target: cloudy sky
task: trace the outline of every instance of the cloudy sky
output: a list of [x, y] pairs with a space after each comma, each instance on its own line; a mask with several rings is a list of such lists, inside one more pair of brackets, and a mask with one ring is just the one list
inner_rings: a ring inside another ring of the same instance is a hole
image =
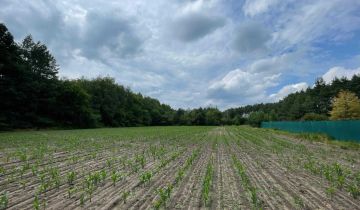
[[32, 34], [35, 40], [39, 40], [47, 45], [56, 58], [60, 67], [60, 76], [70, 78], [106, 76], [114, 77], [117, 82], [129, 87], [133, 90], [155, 98], [176, 108], [189, 108], [212, 105], [222, 109], [254, 103], [277, 101], [290, 93], [312, 86], [316, 78], [322, 76], [328, 83], [335, 77], [349, 77], [360, 72], [360, 0], [214, 0], [91, 0], [0, 0], [0, 21], [5, 23], [17, 41], [21, 41], [27, 34]]

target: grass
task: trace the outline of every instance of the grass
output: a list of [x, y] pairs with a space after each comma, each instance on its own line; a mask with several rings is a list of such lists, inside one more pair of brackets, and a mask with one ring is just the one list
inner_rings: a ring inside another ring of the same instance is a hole
[[273, 132], [285, 135], [304, 140], [312, 142], [319, 142], [327, 144], [333, 146], [339, 147], [346, 150], [350, 149], [354, 150], [358, 150], [360, 149], [360, 145], [358, 142], [354, 141], [342, 141], [336, 140], [333, 138], [325, 134], [319, 133], [294, 133], [283, 131], [278, 130], [274, 130]]

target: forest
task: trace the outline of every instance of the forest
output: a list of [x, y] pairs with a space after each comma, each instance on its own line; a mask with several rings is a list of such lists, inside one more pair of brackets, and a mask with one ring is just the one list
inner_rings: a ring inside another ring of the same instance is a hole
[[210, 107], [191, 109], [174, 109], [168, 105], [160, 103], [157, 99], [151, 98], [134, 92], [128, 88], [116, 83], [114, 79], [109, 77], [100, 77], [92, 79], [83, 78], [72, 80], [58, 77], [59, 68], [54, 57], [45, 45], [38, 41], [34, 41], [31, 35], [24, 38], [22, 42], [17, 43], [5, 25], [0, 23], [0, 130], [37, 128], [79, 128], [112, 127], [168, 125], [215, 125], [248, 124], [258, 126], [261, 121], [280, 120], [328, 120], [333, 99], [341, 90], [348, 90], [360, 97], [360, 75], [356, 75], [351, 79], [337, 78], [330, 84], [325, 83], [322, 78], [317, 79], [314, 86], [304, 91], [294, 93], [275, 103], [264, 103], [233, 108], [222, 111], [215, 107]]

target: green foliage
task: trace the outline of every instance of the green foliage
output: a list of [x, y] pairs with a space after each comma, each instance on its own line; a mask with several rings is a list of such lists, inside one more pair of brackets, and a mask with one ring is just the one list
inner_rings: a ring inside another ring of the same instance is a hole
[[67, 181], [69, 185], [73, 185], [74, 183], [75, 178], [76, 180], [76, 172], [74, 171], [70, 171], [72, 172], [68, 172], [67, 175]]
[[123, 200], [124, 203], [126, 203], [127, 199], [130, 195], [130, 191], [126, 191], [124, 192], [123, 192], [121, 196]]
[[221, 123], [222, 114], [217, 108], [213, 108], [209, 107], [211, 108], [206, 109], [205, 116], [205, 120], [206, 118], [205, 123], [207, 125], [220, 125]]
[[113, 161], [111, 159], [107, 159], [106, 162], [106, 166], [109, 168], [111, 168], [113, 164]]
[[0, 175], [4, 175], [6, 171], [6, 169], [4, 167], [0, 166]]
[[85, 203], [85, 195], [83, 192], [80, 196], [80, 204], [82, 207]]
[[332, 110], [330, 111], [330, 115], [331, 115], [330, 119], [335, 120], [346, 119], [344, 120], [353, 119], [360, 119], [360, 100], [355, 93], [348, 91], [341, 90], [338, 94], [333, 100], [332, 105]]
[[237, 169], [238, 173], [240, 176], [242, 184], [247, 191], [250, 196], [250, 199], [252, 203], [254, 209], [261, 209], [262, 205], [262, 203], [257, 194], [257, 190], [252, 184], [246, 172], [245, 166], [237, 159], [235, 155], [233, 155], [232, 160], [233, 158], [234, 167]]
[[117, 181], [118, 181], [122, 178], [122, 174], [118, 172], [114, 171], [113, 170], [111, 175], [112, 176], [110, 176], [114, 186], [115, 186]]
[[142, 168], [144, 168], [146, 164], [146, 162], [145, 155], [143, 154], [139, 155], [136, 155], [135, 160], [136, 162], [140, 164]]
[[323, 121], [328, 120], [328, 117], [325, 115], [314, 113], [306, 113], [301, 119], [305, 121]]
[[154, 203], [154, 207], [155, 209], [159, 209], [162, 205], [164, 206], [166, 205], [166, 201], [170, 198], [171, 193], [173, 189], [173, 186], [169, 184], [165, 187], [157, 189], [156, 191], [160, 198], [161, 199], [159, 199]]
[[78, 127], [85, 128], [99, 126], [127, 126], [150, 125], [170, 125], [176, 112], [169, 106], [162, 104], [157, 100], [134, 93], [129, 89], [115, 83], [115, 79], [106, 77], [89, 80], [85, 79], [71, 80], [59, 80], [57, 76], [59, 70], [55, 59], [44, 44], [38, 42], [34, 42], [32, 36], [27, 36], [20, 45], [15, 43], [13, 37], [4, 24], [0, 24], [0, 81], [0, 97], [2, 101], [0, 105], [0, 129], [47, 127]]
[[266, 121], [272, 121], [277, 119], [277, 117], [274, 112], [266, 113], [262, 112], [264, 111], [254, 111], [256, 112], [251, 112], [247, 120], [249, 124], [256, 127], [260, 127], [261, 123], [261, 122]]
[[36, 195], [34, 198], [33, 204], [33, 208], [36, 210], [40, 210], [40, 204], [39, 197]]
[[279, 133], [284, 133], [287, 135], [295, 137], [300, 139], [309, 141], [320, 142], [325, 143], [331, 145], [338, 146], [343, 149], [348, 149], [359, 150], [360, 148], [360, 144], [356, 142], [348, 141], [339, 141], [335, 140], [331, 137], [325, 134], [317, 133], [290, 133], [282, 131], [275, 131]]
[[100, 172], [100, 177], [102, 182], [103, 181], [104, 182], [106, 180], [107, 174], [105, 170], [103, 168]]
[[261, 122], [266, 120], [267, 119], [264, 112], [260, 111], [256, 111], [258, 112], [253, 112], [249, 114], [248, 120], [249, 124], [256, 127], [260, 127]]
[[297, 196], [294, 197], [294, 202], [296, 206], [300, 209], [306, 209], [306, 207], [304, 203], [304, 202], [301, 197]]
[[0, 197], [0, 210], [5, 210], [7, 208], [8, 204], [9, 201], [7, 192], [4, 192]]
[[355, 200], [356, 199], [360, 196], [360, 186], [356, 184], [352, 184], [348, 186], [347, 190]]
[[260, 207], [261, 204], [257, 194], [257, 189], [254, 187], [249, 187], [250, 196], [252, 204], [255, 208]]
[[202, 198], [204, 202], [204, 205], [207, 206], [209, 204], [210, 200], [210, 192], [212, 185], [213, 179], [213, 175], [214, 171], [213, 170], [213, 166], [212, 161], [210, 161], [207, 166], [206, 173], [203, 181], [202, 190]]
[[327, 188], [325, 192], [326, 192], [327, 195], [331, 198], [335, 195], [336, 191], [336, 188], [332, 186], [331, 186]]
[[75, 187], [72, 187], [68, 188], [68, 198], [72, 198], [71, 197], [77, 190], [77, 188]]
[[[342, 89], [346, 89], [355, 93], [360, 97], [360, 75], [354, 75], [352, 79], [340, 78], [342, 79], [335, 79], [331, 84], [326, 84], [323, 79], [317, 79], [313, 88], [308, 88], [307, 90], [293, 93], [276, 103], [272, 103], [249, 105], [237, 108], [232, 108], [227, 110], [222, 114], [227, 118], [226, 122], [230, 122], [235, 119], [236, 116], [246, 116], [253, 112], [273, 113], [276, 117], [275, 120], [285, 120], [289, 121], [296, 120], [301, 120], [308, 112], [310, 115], [305, 117], [313, 120], [326, 119], [322, 116], [327, 116], [332, 108], [332, 100]], [[312, 116], [311, 112], [318, 115], [316, 116]], [[246, 123], [254, 123], [249, 121]], [[274, 121], [271, 118], [270, 121]]]
[[143, 172], [139, 177], [140, 181], [140, 183], [145, 184], [149, 182], [150, 182], [150, 181], [152, 177], [152, 173], [149, 171], [145, 171], [147, 172]]
[[[32, 37], [28, 35], [19, 45], [15, 42], [13, 37], [4, 24], [0, 24], [0, 97], [2, 101], [0, 105], [0, 130], [20, 128], [41, 128], [54, 127], [77, 128], [130, 126], [155, 125], [210, 125], [233, 124], [239, 125], [245, 123], [255, 126], [259, 126], [261, 121], [288, 120], [317, 120], [324, 119], [331, 109], [331, 100], [341, 89], [347, 89], [359, 95], [360, 91], [360, 76], [356, 75], [351, 80], [343, 79], [335, 79], [331, 84], [327, 84], [321, 79], [317, 80], [314, 87], [303, 91], [291, 94], [276, 103], [258, 104], [229, 109], [223, 112], [214, 107], [185, 110], [181, 109], [175, 110], [169, 106], [161, 103], [157, 100], [131, 91], [130, 89], [116, 83], [113, 77], [101, 77], [90, 80], [83, 78], [75, 80], [59, 79], [57, 75], [59, 70], [56, 60], [44, 44], [34, 41]], [[343, 103], [342, 107], [349, 105], [349, 113], [342, 117], [335, 117], [332, 119], [359, 119], [360, 106], [357, 100], [351, 100], [357, 97], [353, 93], [348, 103]], [[331, 112], [335, 113], [336, 109]]]

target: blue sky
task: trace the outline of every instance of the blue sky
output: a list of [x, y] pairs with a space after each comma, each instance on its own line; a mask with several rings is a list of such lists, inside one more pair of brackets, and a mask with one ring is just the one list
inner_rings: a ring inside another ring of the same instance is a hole
[[349, 77], [360, 72], [360, 0], [247, 0], [241, 1], [231, 0], [172, 0], [110, 0], [106, 1], [94, 0], [90, 1], [82, 0], [27, 0], [1, 0], [0, 5], [0, 21], [5, 23], [17, 41], [21, 41], [27, 34], [32, 34], [35, 40], [39, 40], [47, 45], [56, 58], [60, 67], [59, 76], [69, 78], [108, 76], [114, 77], [118, 83], [128, 86], [133, 90], [155, 98], [176, 108], [192, 108], [202, 106], [216, 106], [222, 109], [256, 103], [278, 101], [290, 93], [312, 86], [317, 77], [323, 77], [328, 83], [335, 77]]

